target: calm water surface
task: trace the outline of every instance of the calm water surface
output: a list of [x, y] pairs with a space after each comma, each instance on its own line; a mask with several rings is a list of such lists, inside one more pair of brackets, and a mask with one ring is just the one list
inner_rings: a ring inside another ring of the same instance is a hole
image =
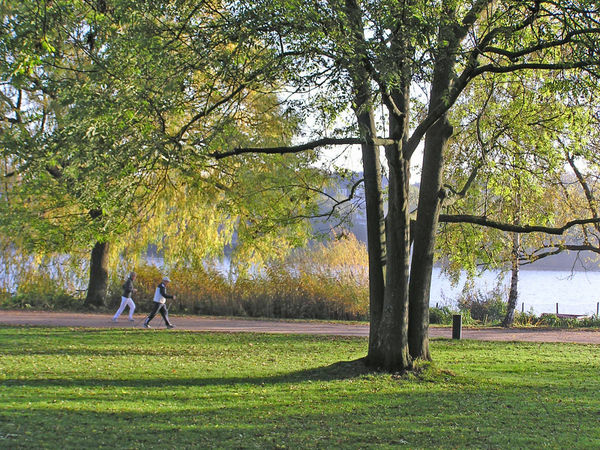
[[[532, 310], [536, 314], [556, 312], [556, 303], [559, 303], [559, 313], [574, 314], [596, 314], [597, 303], [600, 302], [600, 272], [541, 271], [535, 270], [520, 270], [518, 309], [521, 310], [523, 304], [526, 312]], [[463, 278], [457, 286], [452, 286], [449, 280], [442, 275], [439, 268], [434, 268], [431, 291], [431, 305], [452, 303], [459, 295], [464, 284]], [[484, 292], [492, 290], [497, 282], [498, 272], [488, 272], [476, 280], [476, 287]], [[504, 284], [508, 287], [510, 279], [508, 273], [504, 278]]]

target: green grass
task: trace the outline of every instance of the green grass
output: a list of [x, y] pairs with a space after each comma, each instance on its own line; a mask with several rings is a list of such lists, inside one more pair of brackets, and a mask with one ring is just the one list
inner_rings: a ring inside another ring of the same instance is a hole
[[365, 355], [367, 340], [360, 338], [152, 331], [148, 330], [89, 330], [58, 328], [1, 328], [0, 333], [0, 448], [387, 448], [541, 448], [600, 448], [600, 359], [599, 346], [434, 340], [431, 345], [435, 363], [416, 376], [403, 377], [366, 371], [357, 359]]

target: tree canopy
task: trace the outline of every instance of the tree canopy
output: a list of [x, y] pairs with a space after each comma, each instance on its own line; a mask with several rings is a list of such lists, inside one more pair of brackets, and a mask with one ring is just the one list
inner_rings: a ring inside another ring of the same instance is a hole
[[[314, 198], [303, 184], [313, 183], [321, 189], [326, 177], [313, 168], [314, 155], [268, 159], [251, 155], [237, 161], [217, 163], [207, 155], [219, 150], [255, 144], [289, 143], [299, 124], [297, 115], [281, 108], [271, 86], [278, 84], [265, 76], [271, 69], [262, 62], [260, 52], [231, 31], [222, 9], [217, 3], [171, 2], [142, 5], [136, 2], [26, 2], [3, 7], [2, 72], [3, 127], [2, 150], [6, 166], [4, 176], [10, 189], [1, 205], [4, 231], [16, 233], [32, 246], [65, 250], [132, 231], [147, 237], [169, 210], [171, 219], [180, 213], [189, 216], [185, 225], [177, 220], [178, 233], [170, 233], [173, 238], [205, 227], [203, 238], [211, 237], [209, 244], [187, 248], [207, 250], [230, 242], [234, 227], [248, 248], [262, 236], [267, 240], [277, 236], [279, 249], [286, 238], [292, 243], [305, 234], [293, 218], [314, 214]], [[289, 225], [275, 232], [274, 223]]]
[[[174, 168], [182, 178], [192, 174], [198, 182], [214, 175], [215, 163], [227, 160], [235, 179], [239, 173], [268, 184], [282, 163], [300, 165], [283, 174], [295, 180], [252, 196], [238, 193], [242, 212], [236, 223], [259, 222], [275, 231], [268, 216], [301, 217], [302, 170], [309, 170], [317, 155], [312, 151], [334, 145], [361, 145], [368, 229], [371, 328], [367, 364], [395, 371], [409, 370], [414, 359], [429, 359], [428, 332], [429, 288], [439, 221], [468, 222], [517, 232], [536, 231], [564, 232], [568, 225], [597, 223], [597, 213], [570, 218], [566, 225], [548, 227], [548, 215], [524, 208], [535, 201], [519, 198], [520, 211], [492, 220], [478, 213], [439, 216], [442, 208], [463, 192], [444, 188], [444, 171], [453, 151], [452, 138], [460, 127], [469, 123], [492, 92], [476, 141], [462, 150], [469, 159], [493, 151], [480, 143], [495, 143], [503, 149], [492, 160], [499, 211], [510, 202], [505, 189], [514, 181], [534, 187], [537, 167], [555, 167], [556, 142], [549, 138], [556, 130], [520, 126], [520, 121], [506, 121], [518, 112], [520, 99], [527, 98], [527, 104], [558, 105], [548, 98], [568, 91], [573, 99], [587, 98], [597, 85], [600, 28], [597, 3], [587, 0], [573, 2], [489, 0], [419, 2], [390, 0], [277, 0], [202, 2], [182, 1], [153, 4], [121, 0], [113, 2], [25, 2], [5, 14], [5, 54], [13, 92], [4, 97], [10, 125], [23, 124], [22, 93], [50, 102], [52, 92], [60, 92], [50, 112], [36, 116], [38, 125], [17, 126], [20, 143], [36, 137], [42, 144], [26, 146], [31, 152], [9, 162], [19, 168], [40, 160], [34, 179], [62, 184], [58, 201], [73, 193], [96, 227], [94, 236], [130, 212], [142, 217], [133, 205], [153, 205], [145, 200], [167, 183]], [[410, 164], [420, 148], [424, 152], [416, 220], [409, 209]], [[543, 219], [544, 224], [514, 224], [517, 213]], [[384, 169], [389, 180], [387, 211], [384, 215], [382, 177]], [[500, 168], [512, 170], [534, 162], [534, 169], [513, 177]], [[451, 164], [456, 174], [479, 166], [468, 162]], [[466, 176], [465, 188], [475, 186], [475, 176]], [[519, 91], [514, 90], [525, 73], [527, 81]], [[272, 111], [293, 121], [273, 120]], [[582, 153], [566, 145], [572, 157]], [[308, 119], [300, 129], [298, 119]]]
[[[310, 98], [309, 107], [330, 106], [319, 108], [333, 121], [341, 111], [354, 111], [354, 126], [333, 130], [331, 139], [323, 140], [324, 131], [316, 133], [314, 142], [285, 149], [252, 149], [256, 151], [294, 152], [335, 143], [362, 142], [368, 222], [371, 304], [371, 328], [368, 363], [394, 370], [410, 368], [412, 358], [429, 358], [427, 339], [429, 295], [435, 238], [441, 209], [454, 194], [443, 186], [443, 172], [450, 150], [450, 141], [459, 123], [470, 120], [468, 116], [460, 117], [459, 106], [486, 98], [484, 78], [492, 79], [505, 90], [524, 73], [537, 73], [538, 80], [551, 76], [553, 86], [584, 96], [595, 86], [598, 63], [598, 12], [594, 2], [488, 2], [415, 2], [346, 0], [322, 2], [263, 1], [235, 3], [246, 27], [255, 27], [264, 42], [292, 65], [303, 68], [287, 80], [303, 91], [318, 90]], [[408, 205], [408, 184], [411, 159], [422, 144], [424, 152], [417, 217], [411, 233]], [[552, 227], [500, 223], [473, 214], [441, 218], [523, 231], [538, 227], [541, 232]], [[383, 215], [379, 145], [384, 147], [389, 180], [388, 211]], [[533, 139], [520, 134], [518, 122], [512, 122], [510, 134], [527, 146]], [[376, 126], [376, 109], [381, 102], [384, 106], [387, 127]], [[515, 96], [497, 95], [498, 112], [502, 112]], [[544, 148], [529, 148], [530, 157], [543, 158]], [[506, 189], [506, 183], [499, 182], [496, 189]], [[507, 153], [505, 168], [511, 160]]]

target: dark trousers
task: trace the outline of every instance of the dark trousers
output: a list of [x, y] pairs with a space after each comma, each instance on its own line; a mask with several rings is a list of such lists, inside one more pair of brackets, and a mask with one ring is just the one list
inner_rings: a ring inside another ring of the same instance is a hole
[[164, 320], [166, 325], [169, 326], [171, 325], [169, 321], [168, 315], [168, 311], [166, 307], [166, 304], [162, 303], [154, 302], [154, 305], [152, 310], [146, 319], [145, 322], [147, 324], [153, 319], [158, 312], [161, 314]]

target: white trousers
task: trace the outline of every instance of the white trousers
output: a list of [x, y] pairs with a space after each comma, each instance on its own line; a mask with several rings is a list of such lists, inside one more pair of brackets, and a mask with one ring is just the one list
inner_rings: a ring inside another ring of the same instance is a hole
[[126, 306], [129, 306], [129, 319], [132, 320], [133, 318], [133, 314], [135, 310], [135, 304], [131, 298], [122, 297], [122, 300], [119, 308], [113, 318], [113, 320], [116, 320], [120, 315], [122, 313]]

